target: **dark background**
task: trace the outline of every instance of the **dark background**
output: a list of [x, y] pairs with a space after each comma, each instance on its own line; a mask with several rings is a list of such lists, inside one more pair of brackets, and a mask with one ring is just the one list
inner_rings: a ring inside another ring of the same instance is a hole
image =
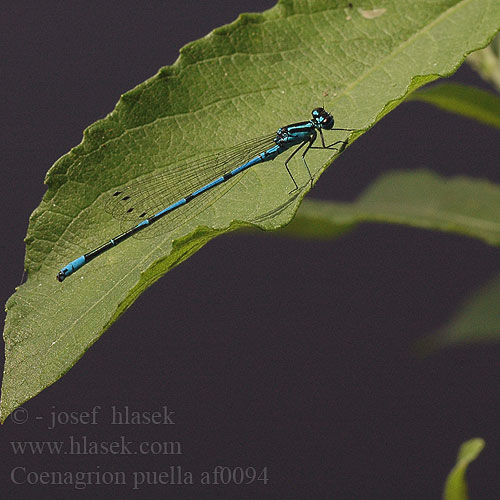
[[[144, 293], [129, 310], [61, 380], [24, 405], [30, 420], [24, 425], [15, 425], [10, 418], [0, 430], [2, 498], [99, 498], [109, 494], [119, 498], [410, 499], [440, 498], [444, 479], [454, 463], [459, 444], [474, 436], [484, 437], [488, 445], [467, 474], [474, 499], [498, 499], [500, 494], [498, 344], [450, 349], [420, 360], [411, 352], [413, 342], [442, 324], [472, 290], [499, 271], [498, 251], [478, 241], [458, 236], [387, 225], [364, 225], [342, 238], [331, 242], [297, 241], [266, 235], [229, 235], [215, 240]], [[236, 18], [240, 12], [271, 7], [274, 1], [236, 1], [128, 2], [20, 2], [0, 9], [2, 178], [1, 195], [3, 218], [1, 299], [4, 303], [21, 280], [27, 219], [46, 191], [42, 181], [51, 163], [81, 141], [83, 129], [112, 110], [119, 95], [156, 73], [159, 67], [173, 63], [181, 46]], [[410, 103], [399, 107], [356, 143], [322, 177], [311, 197], [351, 201], [384, 170], [427, 167], [446, 175], [461, 174], [498, 181], [498, 131], [438, 111], [424, 104]], [[151, 485], [134, 492], [130, 486], [89, 486], [84, 491], [68, 486], [16, 486], [10, 482], [10, 470], [19, 465], [35, 471], [168, 471], [173, 464], [196, 473], [219, 466], [268, 468], [269, 483], [243, 486], [193, 486]], [[183, 456], [14, 455], [9, 441], [68, 440], [70, 435], [91, 440], [170, 441], [181, 441]], [[166, 405], [174, 414], [175, 425], [109, 425], [111, 405], [149, 412]], [[89, 411], [96, 405], [102, 406], [98, 425], [65, 425], [49, 431], [51, 412]], [[466, 65], [451, 80], [486, 86]]]

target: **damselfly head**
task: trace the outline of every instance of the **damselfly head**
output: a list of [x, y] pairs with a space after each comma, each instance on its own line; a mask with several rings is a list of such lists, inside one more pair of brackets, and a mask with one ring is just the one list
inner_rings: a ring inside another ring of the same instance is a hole
[[322, 129], [328, 130], [332, 129], [334, 124], [334, 117], [323, 108], [319, 107], [320, 108], [315, 108], [312, 112], [312, 121], [315, 126]]

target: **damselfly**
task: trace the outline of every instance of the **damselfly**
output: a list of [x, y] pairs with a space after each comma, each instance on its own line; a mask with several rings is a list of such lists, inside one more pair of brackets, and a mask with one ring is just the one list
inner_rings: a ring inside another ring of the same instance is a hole
[[[128, 229], [97, 248], [72, 261], [58, 272], [57, 279], [61, 282], [84, 265], [133, 235], [151, 237], [179, 226], [202, 211], [214, 201], [210, 198], [220, 196], [216, 188], [255, 165], [272, 160], [294, 146], [298, 146], [285, 161], [284, 165], [294, 185], [292, 192], [297, 190], [298, 186], [288, 166], [289, 161], [304, 147], [301, 156], [312, 184], [313, 179], [305, 158], [310, 149], [340, 149], [348, 143], [343, 139], [326, 146], [322, 130], [352, 131], [355, 129], [334, 128], [334, 117], [322, 108], [315, 108], [309, 121], [300, 122], [282, 127], [275, 134], [246, 142], [209, 157], [193, 162], [179, 164], [165, 172], [154, 175], [115, 192], [107, 207], [109, 212], [116, 218], [129, 225]], [[314, 146], [319, 131], [322, 146]]]

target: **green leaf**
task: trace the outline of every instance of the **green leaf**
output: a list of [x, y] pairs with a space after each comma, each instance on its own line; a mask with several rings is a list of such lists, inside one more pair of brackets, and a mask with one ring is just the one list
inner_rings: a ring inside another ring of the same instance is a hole
[[417, 349], [423, 353], [428, 353], [439, 348], [447, 347], [451, 345], [473, 343], [500, 340], [500, 276], [497, 276], [472, 294], [459, 308], [448, 322], [443, 327], [422, 339], [417, 345]]
[[[1, 419], [63, 375], [148, 286], [218, 234], [252, 223], [266, 229], [275, 229], [290, 221], [308, 188], [307, 177], [299, 158], [291, 166], [303, 188], [297, 197], [289, 198], [290, 180], [278, 163], [255, 167], [223, 198], [183, 226], [155, 240], [130, 240], [95, 260], [62, 284], [56, 283], [55, 274], [63, 265], [119, 233], [121, 228], [102, 210], [105, 198], [119, 186], [144, 175], [166, 169], [188, 157], [196, 159], [256, 136], [270, 133], [286, 123], [307, 119], [311, 109], [324, 101], [325, 107], [334, 110], [337, 126], [358, 129], [353, 140], [401, 102], [407, 94], [422, 85], [455, 71], [470, 51], [486, 46], [500, 25], [500, 3], [490, 0], [385, 0], [383, 14], [369, 19], [346, 1], [316, 0], [283, 0], [264, 14], [244, 15], [232, 23], [183, 48], [177, 62], [122, 96], [113, 112], [85, 130], [82, 143], [56, 162], [47, 175], [48, 192], [31, 217], [27, 238], [26, 267], [29, 279], [8, 301], [5, 333], [6, 361], [2, 390]], [[316, 180], [331, 159], [330, 152], [312, 151], [309, 159]], [[367, 0], [364, 11], [379, 9], [377, 3]]]
[[277, 234], [306, 237], [332, 237], [351, 229], [360, 222], [379, 222], [399, 224], [460, 234], [480, 239], [492, 245], [500, 245], [500, 187], [488, 181], [472, 179], [464, 177], [445, 178], [424, 169], [412, 171], [393, 172], [383, 175], [373, 184], [354, 203], [346, 203], [309, 200], [304, 200], [294, 220]]
[[448, 83], [444, 83], [419, 90], [410, 95], [408, 100], [420, 101], [428, 103], [446, 111], [458, 114], [462, 116], [476, 120], [480, 122], [500, 129], [500, 97], [490, 92], [481, 89], [459, 84]]
[[443, 496], [443, 500], [468, 500], [467, 485], [465, 479], [465, 473], [469, 464], [476, 459], [485, 446], [484, 440], [480, 438], [475, 438], [463, 443], [460, 447], [456, 464], [451, 471], [446, 480]]
[[492, 41], [488, 47], [470, 54], [466, 60], [472, 68], [474, 68], [483, 79], [491, 84], [500, 92], [500, 35], [497, 35]]

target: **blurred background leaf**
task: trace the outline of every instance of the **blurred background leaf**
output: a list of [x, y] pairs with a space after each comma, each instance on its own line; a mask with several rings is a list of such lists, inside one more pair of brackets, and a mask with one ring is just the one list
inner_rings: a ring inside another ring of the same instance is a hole
[[[491, 92], [465, 85], [454, 83], [443, 83], [420, 89], [409, 96], [408, 100], [414, 100], [428, 103], [448, 112], [454, 113], [500, 129], [500, 97]], [[470, 146], [480, 147], [480, 145], [476, 144]]]
[[469, 498], [465, 476], [468, 465], [477, 458], [485, 446], [484, 440], [480, 438], [475, 438], [465, 442], [460, 446], [456, 464], [448, 476], [446, 480], [443, 496], [443, 500], [468, 500]]

